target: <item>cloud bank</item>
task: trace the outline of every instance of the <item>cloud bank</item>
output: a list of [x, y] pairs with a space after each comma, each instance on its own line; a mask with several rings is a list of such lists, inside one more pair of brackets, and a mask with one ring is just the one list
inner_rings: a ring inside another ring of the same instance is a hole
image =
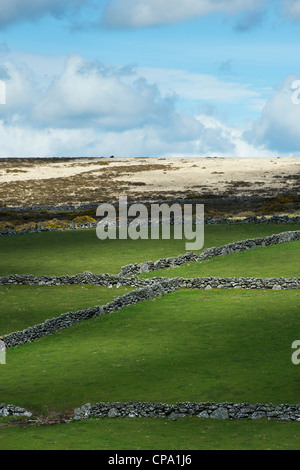
[[50, 14], [56, 17], [60, 17], [69, 12], [73, 12], [89, 3], [91, 0], [16, 0], [1, 0], [0, 5], [0, 27], [4, 27], [12, 23], [25, 20], [33, 21], [47, 14]]
[[294, 22], [296, 22], [300, 20], [300, 0], [283, 0], [282, 3], [283, 14], [290, 20]]
[[189, 19], [204, 16], [209, 14], [218, 13], [232, 15], [240, 12], [260, 8], [267, 0], [232, 0], [229, 2], [225, 0], [176, 0], [176, 3], [172, 0], [136, 0], [113, 0], [108, 3], [104, 13], [104, 19], [105, 23], [112, 27], [121, 27], [138, 28], [156, 25], [175, 23]]
[[[219, 14], [231, 17], [242, 15], [234, 28], [238, 31], [245, 31], [257, 26], [262, 22], [264, 15], [263, 9], [271, 4], [271, 0], [175, 0], [122, 0], [1, 0], [0, 7], [0, 28], [4, 28], [11, 24], [22, 21], [34, 21], [46, 15], [51, 15], [57, 18], [68, 16], [70, 22], [80, 26], [76, 13], [90, 5], [93, 10], [93, 14], [100, 18], [98, 23], [112, 28], [139, 28], [178, 23], [191, 19], [200, 18], [212, 14]], [[291, 21], [295, 22], [300, 20], [300, 0], [281, 0], [280, 13]], [[98, 22], [94, 19], [87, 24], [94, 25]]]
[[293, 152], [300, 153], [300, 101], [299, 97], [300, 91], [300, 77], [290, 73], [276, 89], [266, 104], [263, 110], [260, 118], [257, 122], [253, 123], [251, 130], [245, 133], [245, 138], [254, 145], [265, 145], [267, 148], [281, 152]]
[[[0, 78], [6, 85], [6, 105], [0, 105], [0, 156], [101, 156], [105, 155], [128, 156], [221, 156], [250, 157], [299, 154], [300, 142], [300, 104], [294, 104], [300, 102], [300, 76], [288, 75], [265, 103], [259, 119], [251, 124], [246, 131], [228, 124], [214, 112], [205, 109], [205, 102], [217, 97], [220, 102], [239, 103], [244, 100], [250, 105], [260, 99], [258, 93], [237, 83], [223, 82], [208, 75], [191, 74], [184, 71], [145, 68], [117, 67], [94, 60], [88, 60], [78, 55], [71, 55], [66, 61], [60, 73], [53, 76], [47, 87], [40, 86], [35, 72], [23, 61], [14, 61], [8, 58], [0, 64]], [[178, 105], [179, 98], [191, 99], [196, 96], [202, 113], [189, 113]], [[167, 87], [171, 82], [171, 76], [176, 93], [170, 94]], [[298, 82], [298, 91], [293, 85]]]
[[53, 154], [94, 156], [107, 153], [115, 153], [121, 156], [137, 154], [142, 155], [158, 155], [171, 152], [232, 151], [233, 146], [228, 135], [220, 128], [211, 129], [194, 116], [177, 110], [176, 105], [176, 96], [161, 93], [157, 85], [148, 82], [146, 78], [136, 75], [135, 71], [129, 68], [120, 68], [85, 59], [78, 55], [73, 55], [68, 58], [61, 74], [54, 77], [46, 90], [39, 89], [34, 72], [23, 64], [17, 64], [7, 60], [0, 66], [0, 77], [6, 82], [7, 96], [7, 105], [0, 106], [0, 155], [48, 155]]

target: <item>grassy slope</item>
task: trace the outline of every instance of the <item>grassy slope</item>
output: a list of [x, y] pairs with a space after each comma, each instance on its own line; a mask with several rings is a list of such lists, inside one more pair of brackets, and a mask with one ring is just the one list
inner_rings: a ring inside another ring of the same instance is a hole
[[[214, 400], [291, 402], [297, 403], [300, 390], [297, 367], [291, 364], [291, 343], [300, 336], [298, 315], [300, 303], [299, 293], [295, 291], [274, 292], [232, 291], [182, 291], [162, 298], [136, 305], [112, 315], [85, 322], [33, 343], [7, 351], [7, 364], [1, 371], [0, 383], [1, 401], [19, 404], [40, 411], [72, 409], [88, 401], [133, 399], [173, 401], [186, 400]], [[70, 449], [148, 449], [207, 449], [298, 448], [296, 423], [260, 422], [218, 422], [193, 419], [182, 419], [175, 422], [164, 420], [106, 420], [27, 428], [17, 427], [0, 428], [0, 449]], [[0, 244], [1, 265], [0, 273], [69, 274], [85, 271], [117, 273], [123, 264], [185, 253], [184, 241], [178, 240], [100, 242], [91, 231], [57, 232], [2, 238]], [[6, 319], [9, 310], [10, 323], [1, 322], [6, 331], [27, 326], [29, 309], [31, 325], [66, 311], [98, 304], [124, 292], [91, 286], [49, 287], [12, 287], [0, 287], [0, 303]], [[234, 241], [291, 230], [299, 230], [299, 225], [209, 226], [205, 227], [205, 247], [216, 246]], [[286, 262], [285, 245], [241, 254], [249, 256], [255, 253], [255, 259], [247, 258], [247, 276], [253, 267], [254, 275], [262, 276], [274, 267], [271, 275], [294, 275], [297, 257], [289, 254], [290, 268]], [[213, 276], [211, 269], [227, 274], [243, 269], [244, 259], [231, 262], [229, 254], [215, 269], [214, 262], [200, 264]], [[274, 252], [276, 263], [266, 256], [267, 250], [280, 249]], [[33, 298], [37, 308], [32, 308]]]
[[87, 402], [136, 400], [173, 402], [180, 401], [218, 401], [292, 403], [298, 403], [300, 389], [298, 369], [291, 361], [291, 343], [300, 336], [299, 319], [300, 295], [295, 291], [226, 291], [214, 290], [207, 292], [182, 290], [158, 299], [137, 304], [116, 313], [84, 322], [33, 343], [8, 350], [6, 366], [1, 371], [1, 401], [10, 402], [40, 411], [73, 409]]
[[222, 277], [261, 277], [265, 278], [272, 277], [300, 277], [300, 264], [298, 261], [300, 258], [300, 242], [296, 241], [288, 243], [266, 247], [259, 248], [243, 252], [216, 257], [202, 262], [188, 263], [175, 269], [170, 268], [140, 275], [145, 278], [161, 276], [174, 277], [207, 277], [211, 276]]
[[[177, 255], [185, 252], [185, 240], [112, 240], [100, 241], [96, 236], [96, 230], [78, 230], [80, 231], [46, 232], [38, 234], [27, 234], [11, 237], [2, 237], [0, 241], [0, 256], [1, 260], [0, 275], [5, 275], [15, 273], [21, 274], [25, 273], [54, 275], [73, 274], [84, 271], [118, 273], [123, 265], [135, 262], [150, 260], [154, 261], [159, 258]], [[205, 226], [205, 247], [217, 246], [234, 241], [263, 236], [290, 230], [299, 230], [300, 226], [295, 224], [223, 225]]]
[[300, 444], [299, 429], [299, 423], [291, 422], [261, 421], [209, 421], [197, 418], [183, 418], [176, 421], [165, 419], [112, 419], [107, 418], [99, 420], [90, 420], [65, 424], [40, 427], [10, 427], [0, 428], [0, 450], [117, 450], [129, 449], [134, 450], [184, 450], [221, 449], [228, 450], [249, 449], [298, 450]]
[[[108, 289], [103, 287], [88, 285], [71, 285], [67, 286], [0, 286], [0, 335], [26, 328], [63, 313], [106, 303], [114, 298], [127, 292], [132, 289], [123, 287]], [[179, 268], [156, 271], [142, 277], [165, 276], [173, 277], [178, 276], [186, 277], [209, 276], [232, 276], [291, 277], [300, 275], [299, 264], [294, 261], [300, 258], [300, 242], [294, 242], [286, 244], [263, 248], [235, 254], [218, 257], [201, 263], [189, 263]]]
[[60, 315], [69, 311], [76, 311], [82, 309], [105, 304], [118, 296], [130, 291], [132, 288], [122, 287], [118, 288], [114, 287], [110, 289], [105, 287], [89, 285], [68, 285], [64, 286], [0, 286], [0, 336], [15, 331], [22, 330], [30, 326], [33, 326], [46, 320]]

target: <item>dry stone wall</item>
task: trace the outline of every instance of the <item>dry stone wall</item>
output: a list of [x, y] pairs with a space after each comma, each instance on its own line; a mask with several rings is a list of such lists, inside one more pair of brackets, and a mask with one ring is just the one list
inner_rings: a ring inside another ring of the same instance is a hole
[[[253, 223], [257, 224], [282, 223], [291, 223], [300, 224], [300, 216], [293, 216], [295, 217], [275, 215], [267, 218], [263, 216], [261, 217], [253, 216], [246, 218], [238, 219], [240, 218], [229, 218], [225, 217], [217, 219], [215, 219], [208, 217], [204, 219], [204, 224], [208, 225], [223, 224], [244, 224]], [[61, 231], [66, 230], [66, 228], [48, 228], [44, 227], [37, 223], [34, 227], [17, 230], [9, 228], [4, 229], [0, 231], [0, 236], [8, 236], [21, 235], [25, 233], [39, 233], [47, 231]], [[83, 224], [74, 224], [72, 221], [67, 229], [69, 230], [75, 230], [96, 228], [98, 222], [87, 223]], [[170, 223], [172, 226], [173, 222], [171, 218]], [[149, 226], [152, 224], [149, 220]]]
[[115, 418], [164, 418], [175, 419], [188, 416], [196, 416], [200, 418], [208, 418], [220, 420], [229, 419], [259, 419], [263, 418], [270, 419], [275, 419], [285, 421], [300, 421], [300, 406], [287, 404], [273, 405], [271, 402], [266, 404], [262, 403], [257, 404], [224, 402], [218, 403], [212, 402], [202, 402], [198, 403], [184, 402], [173, 405], [156, 402], [127, 402], [125, 403], [114, 402], [110, 403], [102, 403], [92, 404], [88, 403], [74, 410], [74, 420], [80, 420], [93, 417], [100, 418], [106, 417]]
[[51, 334], [58, 330], [68, 328], [78, 322], [106, 314], [151, 298], [157, 297], [176, 290], [177, 289], [166, 282], [159, 284], [157, 283], [152, 286], [147, 286], [139, 290], [132, 291], [125, 294], [102, 306], [98, 306], [75, 312], [68, 312], [57, 317], [49, 319], [42, 323], [25, 329], [22, 331], [13, 332], [2, 337], [2, 340], [5, 344], [6, 348], [9, 348], [33, 341], [46, 335]]
[[89, 272], [81, 273], [76, 275], [50, 276], [18, 275], [16, 274], [0, 277], [0, 285], [20, 284], [37, 285], [87, 284], [108, 285], [126, 285], [141, 286], [146, 284], [126, 279], [139, 274], [167, 268], [175, 268], [189, 262], [196, 262], [203, 261], [218, 256], [245, 251], [251, 249], [275, 245], [300, 240], [300, 231], [289, 231], [269, 236], [245, 240], [227, 244], [217, 247], [208, 248], [197, 254], [190, 252], [174, 257], [162, 258], [154, 262], [150, 261], [139, 263], [130, 264], [121, 268], [121, 272], [117, 275], [101, 274], [94, 274]]
[[189, 262], [199, 261], [203, 261], [213, 257], [240, 252], [261, 247], [269, 246], [300, 240], [300, 230], [296, 231], [292, 231], [282, 232], [278, 234], [235, 242], [220, 246], [205, 249], [199, 254], [191, 252], [175, 257], [164, 258], [160, 259], [155, 262], [150, 261], [138, 264], [138, 263], [128, 265], [123, 267], [120, 274], [124, 276], [129, 276], [162, 269], [170, 267], [177, 267]]
[[[93, 307], [75, 312], [68, 312], [22, 331], [11, 333], [1, 338], [7, 348], [30, 342], [61, 329], [67, 328], [80, 321], [106, 314], [137, 303], [175, 291], [181, 288], [206, 289], [217, 288], [268, 289], [278, 290], [283, 289], [300, 289], [300, 278], [295, 277], [287, 279], [283, 278], [223, 278], [213, 277], [185, 279], [180, 277], [170, 278], [163, 277], [148, 279], [141, 279], [135, 276], [141, 273], [162, 269], [168, 267], [177, 267], [187, 262], [204, 260], [213, 257], [260, 247], [300, 240], [300, 231], [291, 231], [265, 237], [237, 242], [204, 250], [200, 255], [189, 253], [170, 258], [164, 258], [154, 262], [150, 261], [138, 264], [131, 264], [123, 267], [118, 275], [83, 273], [72, 276], [53, 276], [11, 275], [0, 278], [0, 285], [49, 285], [74, 284], [92, 284], [110, 286], [114, 285], [118, 286], [125, 285], [140, 288], [118, 297], [105, 305]], [[89, 403], [74, 410], [74, 419], [79, 420], [91, 417], [157, 417], [175, 419], [186, 416], [196, 416], [200, 418], [223, 419], [257, 419], [261, 418], [291, 421], [300, 421], [300, 406], [287, 404], [276, 405], [270, 404], [229, 403], [192, 403], [188, 402], [171, 405], [161, 403], [131, 402], [129, 403], [101, 403], [93, 405]], [[33, 415], [20, 406], [0, 404], [0, 417], [13, 415], [29, 417]]]
[[61, 329], [67, 328], [80, 321], [85, 320], [101, 315], [168, 293], [173, 292], [181, 288], [204, 289], [220, 288], [267, 289], [279, 290], [284, 289], [300, 289], [300, 279], [296, 277], [290, 278], [244, 278], [240, 277], [232, 278], [204, 277], [186, 279], [181, 277], [169, 278], [164, 277], [148, 279], [141, 279], [133, 276], [140, 273], [167, 267], [176, 267], [186, 262], [204, 260], [212, 257], [259, 247], [300, 240], [300, 231], [290, 231], [266, 237], [232, 243], [215, 248], [208, 248], [199, 255], [192, 253], [188, 253], [177, 257], [161, 259], [154, 263], [150, 261], [145, 263], [128, 265], [122, 268], [120, 274], [116, 275], [102, 274], [96, 275], [88, 272], [71, 276], [59, 276], [10, 275], [0, 278], [0, 285], [47, 285], [76, 284], [92, 284], [108, 286], [130, 286], [139, 288], [116, 298], [105, 305], [93, 307], [75, 312], [68, 312], [22, 331], [10, 333], [2, 338], [7, 348], [30, 342]]
[[140, 283], [144, 286], [137, 290], [134, 290], [116, 298], [112, 301], [104, 305], [93, 307], [75, 312], [68, 312], [39, 324], [21, 331], [11, 333], [1, 338], [5, 344], [7, 348], [30, 342], [42, 337], [53, 333], [58, 330], [70, 327], [76, 323], [119, 310], [122, 308], [175, 291], [181, 288], [202, 289], [220, 288], [265, 289], [300, 289], [300, 278], [271, 278], [267, 279], [257, 278], [219, 278], [209, 277], [207, 278], [193, 278], [189, 279], [181, 278], [169, 278], [139, 279], [133, 278], [132, 282]]
[[16, 416], [31, 417], [33, 414], [22, 407], [11, 404], [6, 404], [0, 403], [0, 417]]
[[124, 286], [136, 288], [152, 287], [158, 284], [172, 288], [188, 288], [199, 289], [222, 288], [264, 289], [300, 289], [300, 277], [287, 278], [281, 277], [264, 278], [244, 277], [197, 277], [193, 278], [173, 277], [155, 277], [147, 279], [136, 277], [122, 277], [111, 275], [96, 275], [87, 272], [76, 275], [59, 277], [51, 276], [15, 275], [11, 275], [0, 278], [0, 285], [23, 285], [40, 286], [77, 285], [93, 285], [109, 287], [119, 287]]

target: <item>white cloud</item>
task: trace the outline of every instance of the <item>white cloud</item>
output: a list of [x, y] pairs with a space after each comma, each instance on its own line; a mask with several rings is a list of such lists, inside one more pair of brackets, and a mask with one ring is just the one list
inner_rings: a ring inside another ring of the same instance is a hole
[[58, 129], [35, 129], [28, 125], [22, 124], [18, 122], [7, 124], [0, 120], [0, 156], [5, 157], [42, 156], [81, 156], [86, 154], [90, 142], [94, 142], [96, 137], [93, 130], [85, 130], [80, 132], [76, 129], [72, 130]]
[[[99, 23], [94, 16], [100, 16], [100, 23], [113, 28], [140, 28], [159, 25], [176, 23], [191, 19], [205, 16], [211, 14], [220, 14], [232, 17], [240, 14], [245, 15], [238, 21], [237, 30], [247, 30], [259, 24], [263, 18], [262, 8], [271, 3], [272, 0], [163, 0], [42, 0], [0, 0], [0, 29], [17, 22], [24, 21], [34, 21], [47, 15], [51, 15], [57, 18], [67, 16], [74, 27], [92, 27]], [[293, 21], [300, 21], [300, 0], [281, 0], [283, 15]], [[81, 19], [76, 14], [85, 7], [91, 7], [89, 14], [94, 19], [86, 20]]]
[[[196, 116], [201, 131], [196, 135], [186, 135], [174, 140], [174, 130], [171, 125], [167, 136], [167, 130], [152, 126], [118, 132], [113, 131], [101, 133], [96, 129], [65, 129], [53, 128], [39, 129], [17, 123], [13, 124], [6, 124], [0, 121], [0, 156], [87, 156], [92, 157], [109, 155], [113, 154], [118, 157], [138, 156], [187, 157], [208, 156], [258, 158], [262, 157], [267, 158], [274, 157], [274, 151], [268, 150], [264, 146], [248, 142], [244, 137], [243, 130], [228, 126], [215, 118], [204, 115]], [[283, 152], [275, 155], [290, 156], [290, 152]]]
[[192, 73], [184, 70], [149, 67], [138, 67], [137, 72], [145, 77], [152, 83], [157, 83], [160, 90], [164, 93], [174, 93], [183, 98], [191, 100], [207, 100], [219, 103], [227, 103], [256, 102], [261, 99], [261, 92], [253, 90], [249, 84], [242, 84], [237, 82], [221, 80], [216, 76], [209, 74]]
[[267, 149], [262, 145], [254, 145], [246, 140], [244, 137], [244, 129], [228, 125], [213, 116], [203, 114], [196, 117], [205, 127], [210, 133], [213, 138], [216, 138], [218, 135], [230, 142], [230, 146], [219, 149], [214, 152], [214, 156], [230, 158], [228, 157], [243, 158], [269, 158], [274, 156], [274, 152]]
[[[237, 103], [245, 101], [253, 104], [259, 97], [247, 87], [229, 83], [227, 89], [224, 83], [212, 76], [192, 74], [178, 70], [169, 71], [145, 69], [136, 69], [116, 67], [85, 59], [78, 55], [73, 55], [66, 62], [61, 73], [52, 77], [50, 85], [42, 88], [35, 72], [22, 61], [5, 60], [0, 67], [0, 77], [7, 85], [7, 105], [0, 105], [0, 156], [97, 156], [113, 154], [117, 156], [185, 156], [209, 155], [220, 156], [265, 156], [270, 154], [265, 143], [278, 150], [274, 138], [279, 138], [280, 133], [272, 128], [281, 120], [281, 129], [284, 116], [296, 113], [290, 120], [297, 119], [294, 123], [294, 146], [299, 145], [300, 106], [290, 105], [286, 100], [291, 97], [290, 81], [271, 98], [264, 110], [261, 122], [256, 125], [246, 137], [241, 129], [226, 125], [213, 113], [194, 116], [178, 109], [176, 98], [167, 94], [172, 90], [185, 99], [206, 99], [209, 104], [214, 99]], [[160, 76], [160, 80], [156, 85], [152, 84], [154, 78]], [[294, 150], [282, 146], [282, 152]], [[57, 70], [62, 66], [60, 57]], [[166, 88], [171, 82], [173, 90]], [[282, 109], [282, 99], [287, 107]]]
[[0, 131], [1, 155], [100, 155], [113, 152], [122, 156], [136, 154], [158, 154], [173, 152], [175, 147], [179, 152], [197, 152], [201, 146], [201, 151], [231, 149], [232, 145], [227, 136], [218, 130], [208, 129], [195, 117], [176, 110], [176, 99], [160, 92], [158, 86], [152, 84], [129, 68], [119, 68], [84, 59], [78, 55], [73, 55], [67, 61], [61, 74], [53, 78], [49, 87], [44, 90], [38, 87], [35, 74], [25, 65], [7, 60], [0, 68], [0, 74], [7, 85], [7, 105], [2, 105], [0, 109], [1, 133]]
[[293, 21], [299, 21], [300, 19], [300, 0], [283, 0], [282, 3], [283, 10], [283, 14]]
[[205, 129], [199, 121], [199, 129], [203, 129], [197, 136], [193, 136], [188, 140], [184, 140], [188, 135], [182, 135], [183, 139], [170, 137], [175, 135], [174, 129], [166, 129], [161, 130], [157, 127], [149, 126], [139, 129], [132, 129], [120, 132], [113, 131], [100, 134], [96, 129], [64, 129], [54, 128], [40, 129], [18, 124], [6, 124], [0, 121], [0, 156], [100, 156], [113, 154], [118, 157], [133, 156], [167, 156], [176, 154], [187, 155], [203, 155], [207, 152], [217, 152], [221, 154], [226, 150], [230, 155], [235, 148], [219, 130]]
[[9, 119], [13, 119], [17, 116], [27, 115], [32, 106], [33, 103], [38, 100], [41, 96], [39, 91], [35, 84], [34, 76], [31, 70], [23, 63], [16, 64], [11, 61], [3, 61], [0, 65], [0, 79], [5, 83], [6, 93], [6, 105], [0, 108], [0, 118]]
[[34, 20], [43, 16], [49, 13], [57, 17], [58, 17], [69, 11], [80, 7], [91, 1], [89, 0], [17, 0], [1, 0], [0, 5], [0, 27], [8, 25], [8, 24], [23, 20]]
[[267, 0], [231, 0], [230, 2], [226, 0], [175, 0], [112, 0], [108, 5], [104, 13], [104, 19], [107, 24], [113, 27], [124, 27], [137, 28], [163, 24], [174, 23], [193, 18], [200, 17], [213, 13], [220, 13], [229, 15], [233, 15], [239, 12], [259, 8], [266, 3]]
[[[0, 29], [17, 22], [24, 21], [34, 21], [47, 15], [51, 15], [58, 19], [67, 16], [74, 27], [94, 27], [99, 21], [95, 20], [96, 16], [100, 17], [100, 23], [113, 28], [140, 28], [158, 25], [177, 23], [187, 20], [201, 17], [211, 14], [220, 14], [228, 16], [244, 15], [237, 24], [236, 29], [241, 30], [247, 30], [259, 24], [262, 20], [264, 14], [262, 8], [271, 3], [272, 0], [163, 0], [41, 0], [0, 0]], [[292, 21], [300, 21], [300, 0], [281, 0], [282, 14]], [[85, 21], [76, 14], [85, 7], [90, 7], [89, 15], [94, 18]]]
[[54, 80], [44, 95], [43, 99], [34, 106], [32, 114], [33, 120], [41, 125], [51, 125], [55, 124], [60, 127], [85, 127], [94, 126], [104, 129], [125, 129], [142, 126], [147, 123], [161, 122], [174, 111], [173, 99], [166, 97], [162, 97], [159, 91], [155, 85], [151, 85], [141, 77], [137, 77], [128, 84], [125, 79], [131, 72], [126, 69], [107, 66], [99, 62], [86, 60], [78, 55], [74, 55], [69, 58], [62, 74]]
[[174, 137], [174, 132], [179, 130], [170, 126], [168, 136], [167, 133], [168, 129], [162, 129], [152, 126], [118, 132], [113, 131], [101, 133], [96, 129], [66, 129], [52, 128], [40, 129], [18, 124], [5, 124], [0, 121], [0, 156], [86, 156], [90, 157], [114, 155], [118, 157], [150, 156], [175, 157], [179, 156], [184, 157], [210, 156], [231, 157], [273, 157], [274, 153], [260, 146], [253, 145], [244, 139], [242, 130], [225, 125], [217, 119], [200, 114], [196, 119], [201, 130], [197, 135], [190, 135], [178, 136], [176, 141]]
[[300, 148], [300, 104], [296, 104], [300, 90], [298, 85], [298, 93], [293, 85], [300, 77], [291, 74], [286, 77], [267, 102], [262, 112], [260, 119], [252, 124], [252, 128], [244, 135], [248, 140], [255, 145], [263, 145], [269, 149], [281, 152], [295, 152], [299, 154]]

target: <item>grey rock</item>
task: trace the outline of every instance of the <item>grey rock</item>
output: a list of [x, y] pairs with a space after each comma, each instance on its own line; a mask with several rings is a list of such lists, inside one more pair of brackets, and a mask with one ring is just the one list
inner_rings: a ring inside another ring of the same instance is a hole
[[254, 412], [251, 416], [252, 419], [260, 419], [266, 416], [265, 412], [263, 411], [258, 411]]
[[0, 416], [3, 417], [12, 416], [16, 416], [31, 417], [32, 415], [32, 413], [21, 407], [10, 404], [4, 405], [6, 404], [1, 404], [0, 407]]
[[210, 418], [215, 419], [221, 420], [229, 418], [227, 409], [225, 408], [217, 408], [216, 410], [211, 413]]
[[203, 411], [198, 414], [197, 413], [197, 417], [202, 418], [206, 418], [206, 419], [210, 417], [207, 411], [208, 410], [205, 410]]
[[113, 418], [118, 417], [120, 416], [120, 412], [115, 408], [111, 408], [108, 413], [108, 417]]

